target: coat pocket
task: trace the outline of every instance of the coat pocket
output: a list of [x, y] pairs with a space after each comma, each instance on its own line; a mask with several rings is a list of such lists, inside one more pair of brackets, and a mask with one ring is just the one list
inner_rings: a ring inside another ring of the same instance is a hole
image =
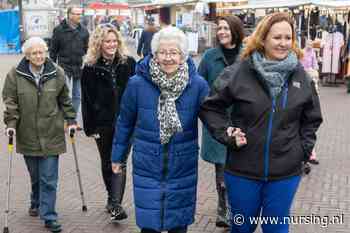
[[133, 168], [133, 173], [140, 176], [151, 177], [156, 179], [160, 179], [161, 174], [162, 160], [159, 151], [141, 144], [135, 144], [133, 147], [133, 154], [132, 158]]

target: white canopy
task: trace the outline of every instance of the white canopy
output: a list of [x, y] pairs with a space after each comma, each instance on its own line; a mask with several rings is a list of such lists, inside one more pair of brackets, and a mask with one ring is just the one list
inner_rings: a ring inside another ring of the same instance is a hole
[[312, 4], [312, 0], [276, 0], [274, 1], [260, 1], [252, 2], [248, 3], [250, 4], [233, 7], [230, 9], [255, 9], [272, 8], [276, 8], [291, 7], [295, 6], [308, 5]]
[[313, 0], [315, 6], [316, 5], [328, 7], [340, 8], [349, 7], [350, 7], [350, 0], [339, 0], [341, 1], [337, 0], [333, 1], [327, 0]]
[[339, 8], [350, 7], [350, 0], [335, 1], [325, 0], [258, 0], [252, 0], [246, 5], [237, 6], [230, 8], [233, 9], [256, 9], [273, 8], [294, 7], [296, 6], [309, 5], [323, 6], [326, 7]]

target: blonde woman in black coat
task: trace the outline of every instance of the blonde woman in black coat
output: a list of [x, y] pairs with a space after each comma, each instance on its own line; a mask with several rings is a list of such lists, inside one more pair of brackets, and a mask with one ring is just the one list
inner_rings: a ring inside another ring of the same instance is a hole
[[118, 174], [113, 173], [111, 167], [111, 152], [115, 120], [119, 112], [119, 103], [124, 90], [129, 78], [134, 74], [135, 68], [135, 60], [126, 55], [126, 50], [120, 34], [114, 26], [110, 24], [105, 24], [97, 27], [90, 38], [88, 51], [85, 61], [81, 83], [82, 85], [82, 110], [84, 129], [87, 136], [94, 137], [100, 154], [102, 175], [108, 196], [106, 208], [111, 214], [111, 220], [116, 221], [128, 218], [121, 205], [125, 188], [126, 178], [126, 164], [123, 163], [122, 173]]

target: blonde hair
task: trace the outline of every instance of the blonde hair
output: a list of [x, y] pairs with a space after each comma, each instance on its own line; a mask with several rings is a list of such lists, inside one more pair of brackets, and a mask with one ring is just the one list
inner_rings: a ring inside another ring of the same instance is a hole
[[283, 22], [287, 22], [291, 26], [292, 32], [292, 46], [291, 50], [295, 52], [299, 60], [302, 56], [302, 51], [298, 48], [296, 40], [296, 34], [293, 21], [289, 14], [284, 12], [276, 12], [278, 13], [273, 13], [264, 17], [258, 24], [255, 30], [251, 36], [247, 39], [247, 43], [245, 48], [241, 55], [241, 59], [245, 59], [252, 55], [256, 51], [257, 51], [263, 54], [265, 53], [264, 48], [264, 42], [272, 26], [277, 23]]
[[116, 55], [120, 57], [122, 61], [126, 61], [127, 55], [127, 50], [121, 35], [115, 27], [111, 24], [102, 24], [104, 25], [100, 25], [95, 29], [90, 37], [88, 50], [84, 60], [84, 63], [90, 65], [94, 65], [101, 56], [101, 49], [104, 38], [110, 33], [114, 33], [116, 35], [118, 46]]

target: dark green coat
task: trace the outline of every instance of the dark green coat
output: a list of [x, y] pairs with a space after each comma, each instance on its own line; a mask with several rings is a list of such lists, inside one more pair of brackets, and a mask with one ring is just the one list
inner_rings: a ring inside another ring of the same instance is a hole
[[[217, 79], [220, 74], [228, 64], [225, 59], [224, 55], [220, 47], [216, 47], [218, 48], [213, 48], [206, 51], [203, 56], [198, 68], [198, 73], [206, 79], [211, 89], [213, 89], [213, 85], [215, 80]], [[208, 130], [203, 126], [202, 133], [202, 138], [201, 155], [202, 159], [208, 162], [219, 164], [225, 164], [227, 151], [225, 146], [216, 141], [210, 134]]]
[[55, 65], [51, 60], [47, 59], [44, 65], [44, 70], [38, 86], [34, 78], [29, 69], [29, 62], [24, 57], [17, 67], [11, 69], [6, 78], [2, 94], [4, 103], [6, 108], [4, 112], [4, 121], [7, 127], [16, 128], [16, 149], [17, 153], [33, 156], [48, 156], [61, 154], [66, 152], [66, 147], [64, 131], [64, 119], [67, 119], [69, 124], [75, 121], [76, 114], [72, 106], [71, 100], [69, 96], [69, 91], [65, 83], [65, 77], [63, 69]]

